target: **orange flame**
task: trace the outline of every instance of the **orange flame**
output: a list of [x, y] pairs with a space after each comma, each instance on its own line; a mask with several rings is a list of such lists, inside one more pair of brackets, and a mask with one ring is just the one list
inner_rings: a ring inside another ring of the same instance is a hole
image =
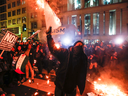
[[49, 80], [47, 80], [47, 84], [49, 84]]
[[37, 4], [42, 8], [44, 8], [44, 0], [37, 0]]
[[97, 94], [101, 95], [102, 96], [127, 96], [125, 93], [121, 92], [121, 91], [117, 86], [113, 85], [103, 84], [98, 84], [95, 80], [94, 82], [94, 88]]
[[58, 50], [60, 48], [60, 44], [56, 43], [55, 45]]

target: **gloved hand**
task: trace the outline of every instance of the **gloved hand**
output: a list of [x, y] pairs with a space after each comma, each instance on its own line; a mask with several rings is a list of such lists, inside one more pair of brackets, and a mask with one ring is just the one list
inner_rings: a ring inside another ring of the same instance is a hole
[[46, 32], [47, 35], [51, 35], [52, 27], [50, 26], [48, 30]]

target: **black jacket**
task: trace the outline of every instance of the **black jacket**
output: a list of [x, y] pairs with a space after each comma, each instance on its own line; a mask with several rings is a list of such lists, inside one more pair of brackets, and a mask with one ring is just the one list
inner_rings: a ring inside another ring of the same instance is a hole
[[[78, 86], [81, 94], [82, 94], [84, 90], [85, 86], [86, 79], [87, 69], [87, 56], [83, 53], [81, 57], [82, 57], [79, 63], [80, 64], [73, 64], [69, 63], [73, 61], [71, 61], [71, 52], [67, 49], [62, 48], [58, 49], [55, 46], [55, 44], [51, 36], [52, 35], [48, 35], [47, 37], [47, 41], [49, 49], [54, 56], [60, 61], [60, 64], [58, 69], [56, 73], [56, 78], [55, 85], [65, 92], [67, 93], [71, 93], [76, 86], [77, 84]], [[72, 60], [74, 60], [73, 57]]]

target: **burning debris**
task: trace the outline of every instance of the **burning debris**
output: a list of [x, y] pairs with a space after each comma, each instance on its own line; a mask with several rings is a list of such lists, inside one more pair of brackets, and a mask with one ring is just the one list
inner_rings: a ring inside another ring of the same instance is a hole
[[123, 74], [123, 68], [120, 66], [121, 67], [117, 66], [116, 68], [112, 69], [109, 67], [104, 67], [104, 68], [99, 70], [99, 72], [100, 76], [97, 76], [97, 75], [93, 73], [94, 74], [88, 74], [87, 79], [87, 81], [91, 82], [94, 86], [94, 92], [87, 93], [88, 96], [128, 96], [128, 92], [125, 90], [127, 90], [126, 88], [127, 84], [126, 86], [127, 79], [126, 81]]

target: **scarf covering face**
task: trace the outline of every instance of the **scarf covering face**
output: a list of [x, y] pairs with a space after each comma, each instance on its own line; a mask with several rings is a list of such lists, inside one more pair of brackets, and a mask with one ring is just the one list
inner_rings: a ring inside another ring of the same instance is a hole
[[83, 54], [83, 50], [82, 46], [77, 46], [73, 48], [73, 54], [76, 58], [76, 56], [81, 56], [82, 52]]
[[76, 65], [80, 65], [79, 64], [81, 61], [82, 54], [84, 53], [83, 50], [82, 46], [77, 46], [73, 48], [72, 59], [72, 63], [75, 68]]

